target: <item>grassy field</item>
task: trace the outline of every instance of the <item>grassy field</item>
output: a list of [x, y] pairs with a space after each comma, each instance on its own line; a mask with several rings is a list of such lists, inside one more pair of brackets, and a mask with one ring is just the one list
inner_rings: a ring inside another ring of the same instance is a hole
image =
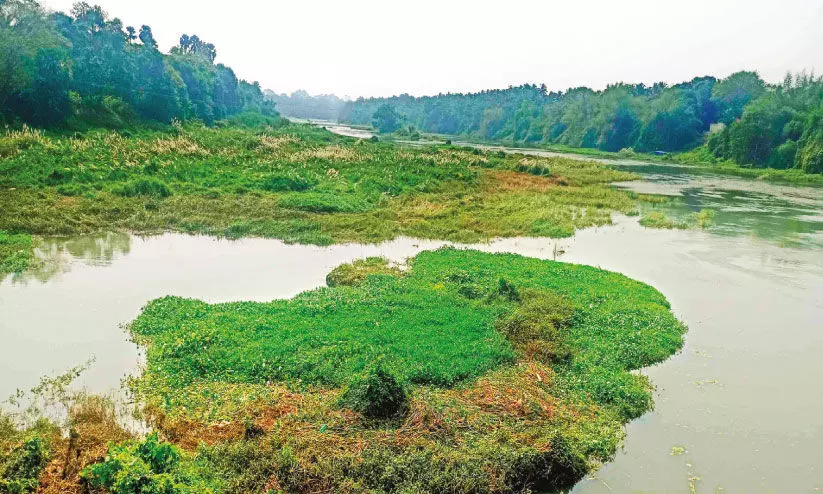
[[[55, 235], [119, 231], [147, 233], [173, 231], [219, 235], [228, 237], [263, 236], [304, 243], [323, 244], [352, 241], [376, 242], [402, 235], [469, 242], [504, 236], [570, 236], [577, 228], [607, 223], [613, 211], [631, 212], [635, 205], [627, 193], [607, 187], [611, 181], [631, 179], [632, 175], [612, 170], [593, 162], [501, 155], [442, 145], [415, 149], [342, 137], [308, 125], [287, 125], [276, 129], [212, 128], [189, 124], [164, 130], [94, 131], [74, 135], [48, 134], [28, 129], [0, 136], [0, 231], [30, 235]], [[14, 268], [22, 258], [6, 247], [0, 249], [0, 264], [15, 255]]]

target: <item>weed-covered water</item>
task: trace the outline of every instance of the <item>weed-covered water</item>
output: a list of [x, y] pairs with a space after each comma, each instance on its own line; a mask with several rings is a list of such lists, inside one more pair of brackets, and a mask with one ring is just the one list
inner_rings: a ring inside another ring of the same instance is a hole
[[[640, 192], [666, 193], [672, 200], [651, 206], [676, 217], [709, 208], [716, 212], [714, 225], [705, 230], [654, 230], [640, 227], [636, 218], [617, 217], [615, 225], [580, 231], [572, 239], [508, 239], [473, 247], [598, 266], [623, 273], [660, 289], [690, 329], [683, 352], [669, 360], [645, 371], [657, 386], [656, 409], [629, 425], [624, 450], [592, 478], [581, 481], [573, 492], [810, 492], [823, 487], [819, 447], [823, 436], [823, 383], [823, 330], [823, 193], [822, 189], [780, 186], [695, 172], [688, 168], [618, 161], [617, 165], [641, 173], [647, 180], [622, 185]], [[335, 266], [354, 259], [378, 255], [398, 261], [445, 243], [403, 239], [376, 245], [303, 246], [262, 239], [227, 240], [172, 234], [141, 238], [121, 233], [45, 240], [37, 255], [46, 261], [38, 270], [0, 281], [0, 397], [35, 384], [41, 375], [65, 370], [95, 355], [97, 361], [81, 379], [94, 392], [118, 389], [121, 377], [138, 369], [139, 354], [119, 325], [133, 319], [148, 300], [170, 294], [212, 301], [261, 300], [288, 297], [323, 284], [327, 273]]]

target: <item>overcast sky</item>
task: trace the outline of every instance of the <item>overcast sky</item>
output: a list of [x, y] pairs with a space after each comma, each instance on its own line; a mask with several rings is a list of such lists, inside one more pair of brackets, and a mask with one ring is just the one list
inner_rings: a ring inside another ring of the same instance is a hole
[[[457, 1], [407, 0], [401, 3], [387, 0], [200, 1], [188, 0], [91, 0], [128, 25], [150, 24], [162, 50], [167, 51], [183, 33], [196, 34], [217, 46], [218, 61], [232, 67], [240, 78], [259, 81], [264, 88], [286, 93], [302, 88], [313, 94], [332, 93], [342, 96], [383, 96], [407, 92], [416, 95], [499, 88], [526, 83], [545, 83], [551, 91], [584, 85], [598, 89], [611, 82], [679, 82], [703, 75], [725, 76], [740, 69], [756, 70], [768, 81], [780, 81], [787, 71], [814, 70], [823, 74], [823, 0], [543, 0]], [[42, 0], [46, 8], [69, 11], [73, 0]]]

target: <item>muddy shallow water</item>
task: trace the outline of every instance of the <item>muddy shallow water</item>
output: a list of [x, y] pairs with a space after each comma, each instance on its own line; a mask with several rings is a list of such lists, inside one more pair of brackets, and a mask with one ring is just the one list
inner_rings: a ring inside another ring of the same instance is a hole
[[[810, 492], [823, 487], [823, 464], [819, 448], [823, 436], [823, 275], [823, 189], [778, 186], [696, 172], [687, 168], [632, 162], [612, 163], [641, 173], [645, 180], [621, 185], [637, 191], [667, 194], [674, 199], [657, 207], [678, 218], [708, 207], [716, 211], [716, 225], [707, 230], [668, 231], [645, 229], [633, 218], [617, 216], [614, 225], [580, 231], [572, 239], [507, 239], [472, 247], [600, 266], [654, 285], [668, 297], [676, 314], [690, 326], [683, 352], [645, 371], [656, 385], [656, 409], [628, 425], [625, 446], [613, 461], [575, 487], [574, 493], [641, 492]], [[149, 299], [169, 294], [218, 301], [284, 298], [322, 285], [329, 270], [343, 262], [376, 254], [398, 260], [445, 243], [402, 238], [378, 245], [299, 246], [266, 239], [227, 240], [172, 234], [141, 238], [119, 233], [73, 238], [47, 239], [38, 254], [47, 261], [42, 269], [0, 281], [0, 397], [35, 384], [41, 375], [62, 371], [95, 355], [96, 361], [81, 383], [99, 392], [118, 388], [121, 377], [137, 368], [140, 356], [119, 325], [133, 319]]]

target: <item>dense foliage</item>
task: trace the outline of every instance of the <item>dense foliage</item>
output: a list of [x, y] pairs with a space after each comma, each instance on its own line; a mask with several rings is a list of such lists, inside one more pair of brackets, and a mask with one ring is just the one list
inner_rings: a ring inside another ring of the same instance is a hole
[[[50, 459], [51, 454], [47, 440], [36, 434], [33, 434], [9, 450], [0, 449], [0, 493], [15, 494], [33, 493], [37, 490], [40, 475]], [[16, 434], [17, 430], [2, 430], [11, 434]]]
[[651, 387], [645, 376], [629, 372], [665, 359], [681, 346], [683, 329], [659, 291], [621, 275], [594, 268], [503, 254], [488, 254], [469, 250], [445, 249], [420, 254], [409, 261], [410, 270], [390, 272], [375, 270], [376, 260], [345, 268], [344, 284], [303, 293], [291, 300], [219, 304], [169, 297], [151, 302], [128, 329], [146, 350], [147, 364], [142, 376], [131, 382], [132, 389], [147, 405], [153, 422], [174, 441], [192, 448], [202, 440], [213, 445], [199, 450], [199, 460], [225, 482], [219, 490], [229, 492], [344, 490], [352, 492], [509, 492], [538, 487], [563, 487], [578, 479], [596, 463], [611, 458], [619, 444], [622, 424], [652, 407]]
[[401, 415], [407, 411], [409, 398], [405, 386], [379, 363], [351, 381], [341, 397], [340, 404], [366, 417], [376, 419], [386, 419]]
[[215, 63], [216, 48], [194, 36], [184, 35], [168, 56], [160, 52], [149, 25], [136, 29], [108, 16], [100, 7], [81, 2], [76, 4], [69, 14], [47, 12], [34, 0], [4, 0], [0, 5], [0, 124], [13, 125], [22, 122], [43, 127], [61, 126], [82, 127], [92, 126], [125, 127], [144, 120], [168, 123], [174, 119], [198, 119], [209, 124], [247, 111], [271, 118], [275, 116], [274, 104], [266, 100], [259, 85], [238, 80], [231, 68]]
[[721, 80], [711, 77], [701, 77], [676, 85], [614, 84], [599, 92], [583, 87], [561, 92], [548, 92], [544, 86], [528, 85], [468, 94], [444, 94], [426, 97], [403, 95], [387, 98], [361, 99], [348, 103], [340, 116], [343, 121], [360, 124], [370, 124], [387, 111], [387, 105], [402, 116], [402, 124], [415, 126], [423, 131], [442, 134], [465, 134], [479, 139], [529, 144], [555, 144], [578, 148], [595, 148], [605, 151], [635, 150], [641, 152], [672, 152], [693, 149], [707, 142], [714, 159], [728, 159], [742, 165], [783, 168], [797, 167], [809, 172], [821, 172], [821, 149], [823, 145], [823, 79], [801, 74], [775, 86], [767, 85], [755, 72], [739, 72]]
[[104, 489], [109, 494], [207, 494], [213, 492], [201, 479], [200, 473], [180, 449], [159, 439], [157, 433], [152, 433], [141, 441], [129, 440], [119, 444], [111, 444], [104, 460], [90, 465], [83, 470], [82, 475], [94, 489]]

